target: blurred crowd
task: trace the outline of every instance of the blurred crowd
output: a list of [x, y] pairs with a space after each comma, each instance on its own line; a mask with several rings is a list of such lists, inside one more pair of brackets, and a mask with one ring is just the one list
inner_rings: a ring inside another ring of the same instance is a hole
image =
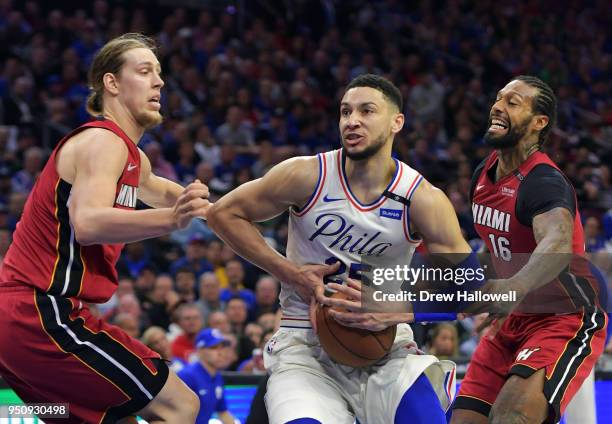
[[[482, 141], [493, 96], [515, 74], [536, 74], [556, 90], [559, 104], [558, 124], [545, 148], [570, 179], [577, 191], [589, 252], [612, 253], [612, 32], [612, 18], [607, 1], [472, 1], [462, 0], [403, 2], [398, 0], [360, 1], [337, 0], [278, 2], [248, 1], [241, 10], [226, 2], [205, 2], [207, 9], [182, 8], [179, 0], [169, 6], [164, 2], [95, 0], [89, 3], [0, 0], [0, 257], [4, 255], [26, 199], [50, 151], [65, 134], [88, 119], [84, 104], [88, 93], [87, 70], [97, 49], [110, 39], [126, 32], [142, 32], [157, 38], [165, 83], [162, 100], [163, 124], [144, 135], [141, 145], [157, 174], [184, 184], [198, 178], [210, 187], [213, 201], [236, 186], [260, 176], [281, 160], [296, 155], [307, 155], [338, 147], [338, 104], [345, 85], [355, 76], [367, 72], [385, 75], [398, 85], [405, 99], [406, 127], [395, 141], [395, 154], [449, 194], [466, 237], [478, 248], [468, 202], [471, 173], [489, 151]], [[170, 236], [127, 245], [119, 264], [120, 286], [109, 303], [96, 307], [97, 312], [159, 351], [179, 368], [193, 358], [195, 335], [203, 328], [218, 328], [230, 340], [223, 369], [263, 372], [261, 353], [278, 322], [278, 281], [235, 256], [201, 221], [194, 221], [191, 226]], [[458, 326], [442, 324], [423, 334], [420, 341], [439, 356], [470, 355], [478, 338], [476, 318]], [[261, 232], [272, 246], [283, 253], [287, 236], [286, 216], [261, 224]]]

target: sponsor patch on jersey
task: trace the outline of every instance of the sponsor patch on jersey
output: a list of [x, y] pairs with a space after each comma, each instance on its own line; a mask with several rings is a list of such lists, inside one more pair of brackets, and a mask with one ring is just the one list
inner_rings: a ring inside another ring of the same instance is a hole
[[506, 188], [505, 186], [501, 188], [501, 193], [506, 196], [510, 197], [514, 197], [515, 191], [515, 189], [507, 187]]
[[380, 211], [380, 216], [382, 217], [394, 219], [399, 220], [401, 220], [403, 211], [402, 210], [392, 209], [387, 209], [381, 208]]

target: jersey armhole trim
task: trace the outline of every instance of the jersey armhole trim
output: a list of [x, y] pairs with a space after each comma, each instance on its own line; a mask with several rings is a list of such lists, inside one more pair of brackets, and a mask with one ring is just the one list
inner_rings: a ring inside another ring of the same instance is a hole
[[301, 217], [305, 215], [316, 203], [321, 194], [325, 182], [327, 169], [325, 154], [321, 153], [317, 155], [319, 162], [319, 174], [317, 183], [310, 197], [306, 203], [302, 208], [291, 208], [291, 212], [296, 216]]
[[[421, 243], [423, 239], [412, 236], [414, 235], [410, 233], [410, 206], [404, 206], [405, 214], [405, 218], [403, 221], [403, 225], [404, 233], [406, 238], [409, 242], [417, 245]], [[417, 174], [406, 194], [406, 197], [410, 202], [416, 190], [421, 183], [424, 179], [422, 175]]]

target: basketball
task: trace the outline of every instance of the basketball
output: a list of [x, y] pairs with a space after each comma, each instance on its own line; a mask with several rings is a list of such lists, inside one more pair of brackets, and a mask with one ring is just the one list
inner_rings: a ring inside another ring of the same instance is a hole
[[[337, 322], [329, 313], [330, 306], [320, 305], [316, 312], [316, 321], [319, 340], [321, 345], [326, 352], [335, 362], [352, 367], [364, 367], [374, 364], [389, 352], [393, 344], [396, 333], [396, 325], [377, 332], [356, 328], [344, 326]], [[346, 298], [345, 294], [337, 292], [333, 294], [331, 298]], [[335, 307], [335, 310], [341, 311], [343, 310]]]

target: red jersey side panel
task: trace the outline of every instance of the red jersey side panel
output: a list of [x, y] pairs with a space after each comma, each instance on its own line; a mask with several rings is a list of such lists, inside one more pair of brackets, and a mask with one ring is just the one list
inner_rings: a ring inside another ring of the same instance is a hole
[[33, 286], [42, 291], [54, 295], [65, 297], [77, 297], [88, 302], [105, 302], [113, 293], [117, 286], [117, 275], [115, 267], [123, 245], [117, 244], [82, 246], [76, 241], [70, 221], [69, 208], [71, 185], [58, 176], [55, 161], [55, 156], [66, 140], [87, 128], [103, 128], [111, 131], [124, 140], [128, 150], [128, 157], [122, 174], [117, 182], [115, 208], [134, 209], [136, 205], [140, 166], [140, 157], [137, 147], [117, 125], [107, 119], [88, 123], [78, 128], [60, 141], [48, 160], [27, 200], [22, 217], [15, 230], [12, 243], [5, 257], [0, 274], [0, 283], [20, 283]]

